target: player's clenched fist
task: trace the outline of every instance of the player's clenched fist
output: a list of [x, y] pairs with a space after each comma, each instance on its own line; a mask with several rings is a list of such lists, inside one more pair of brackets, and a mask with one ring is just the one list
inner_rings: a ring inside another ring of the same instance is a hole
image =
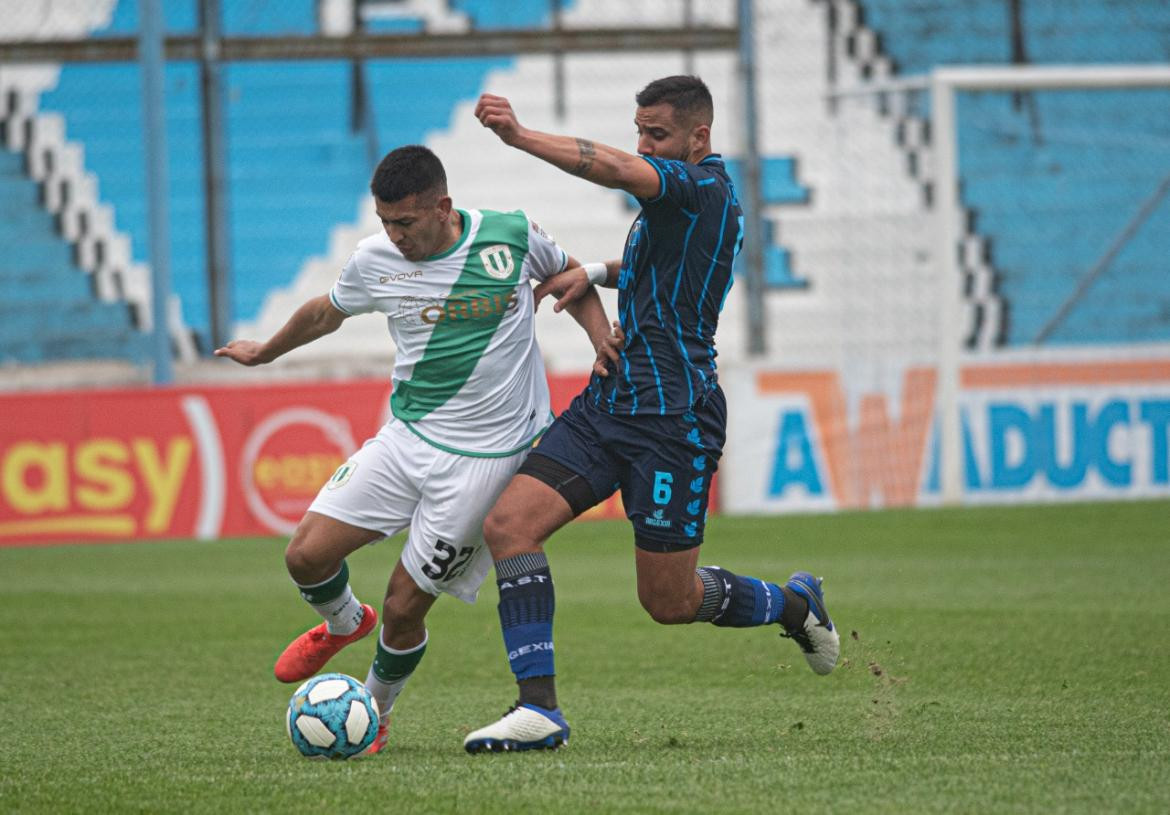
[[503, 142], [510, 145], [515, 143], [522, 130], [509, 101], [504, 97], [483, 93], [476, 104], [475, 115], [484, 126], [492, 129]]

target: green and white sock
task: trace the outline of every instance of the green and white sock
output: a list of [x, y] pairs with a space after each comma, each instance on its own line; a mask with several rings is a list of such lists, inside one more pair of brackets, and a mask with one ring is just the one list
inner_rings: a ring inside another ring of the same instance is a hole
[[384, 724], [388, 718], [397, 698], [422, 658], [429, 639], [429, 632], [424, 632], [424, 637], [421, 643], [408, 649], [398, 650], [388, 647], [383, 640], [384, 626], [379, 634], [376, 655], [367, 677], [365, 685], [377, 702], [380, 713], [380, 721]]
[[329, 633], [340, 635], [351, 634], [356, 630], [362, 617], [361, 605], [351, 590], [349, 583], [349, 572], [347, 564], [343, 562], [337, 573], [321, 583], [309, 585], [296, 584], [302, 597], [313, 607], [326, 623]]

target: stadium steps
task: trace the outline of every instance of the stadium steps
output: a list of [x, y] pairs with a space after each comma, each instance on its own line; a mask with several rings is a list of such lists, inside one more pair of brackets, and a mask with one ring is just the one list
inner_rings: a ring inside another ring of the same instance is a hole
[[113, 358], [141, 363], [148, 358], [148, 337], [134, 327], [132, 311], [126, 303], [99, 302], [94, 296], [93, 279], [74, 264], [72, 247], [56, 232], [53, 217], [40, 206], [38, 185], [24, 174], [23, 155], [0, 149], [0, 243], [5, 249], [0, 255], [0, 284], [6, 293], [5, 302], [0, 305], [0, 363], [38, 363], [50, 361]]
[[[228, 89], [228, 200], [232, 211], [230, 243], [233, 274], [232, 298], [235, 314], [255, 312], [267, 290], [290, 279], [306, 257], [320, 252], [325, 247], [329, 224], [352, 217], [352, 192], [369, 181], [362, 140], [345, 132], [350, 114], [337, 99], [345, 100], [349, 72], [344, 66], [303, 63], [314, 77], [333, 77], [328, 92], [301, 94], [299, 69], [287, 75], [283, 94], [252, 86], [253, 65], [232, 66]], [[118, 222], [132, 237], [133, 254], [140, 260], [146, 258], [148, 219], [140, 140], [125, 138], [121, 120], [94, 113], [84, 91], [101, 81], [107, 89], [101, 106], [138, 112], [140, 92], [134, 72], [96, 74], [91, 66], [66, 66], [58, 89], [46, 97], [46, 104], [61, 109], [75, 137], [85, 144], [88, 161], [101, 180], [104, 196], [113, 204]], [[205, 336], [209, 320], [206, 282], [201, 148], [198, 142], [198, 118], [187, 117], [197, 101], [197, 84], [173, 66], [168, 71], [168, 137], [171, 161], [172, 286], [181, 300], [185, 320]], [[268, 100], [255, 111], [250, 107], [254, 97]], [[258, 68], [257, 75], [271, 75], [272, 67]]]
[[[337, 253], [329, 226], [364, 221], [363, 235], [379, 227], [370, 223], [365, 191], [369, 175], [365, 138], [348, 132], [351, 67], [346, 61], [248, 63], [225, 67], [228, 102], [229, 199], [232, 210], [233, 312], [243, 331], [258, 327], [257, 335], [269, 334], [297, 306], [284, 294], [290, 290], [317, 295], [328, 288], [352, 247], [352, 240]], [[147, 216], [139, 157], [141, 145], [125, 138], [125, 122], [139, 119], [137, 76], [134, 66], [68, 66], [48, 102], [63, 110], [72, 132], [86, 145], [88, 163], [95, 168], [122, 227], [131, 234], [135, 257], [145, 257]], [[471, 119], [467, 101], [474, 100], [488, 76], [513, 70], [514, 60], [498, 58], [417, 61], [372, 60], [365, 63], [380, 150], [429, 139], [427, 134], [446, 131], [455, 115]], [[185, 63], [168, 68], [168, 137], [171, 144], [172, 198], [172, 278], [187, 320], [202, 329], [206, 324], [200, 155], [197, 137], [198, 105], [194, 66]], [[225, 31], [242, 34], [311, 31], [317, 26], [313, 4], [259, 2], [248, 13], [225, 7]], [[526, 0], [509, 4], [473, 2], [451, 3], [444, 16], [464, 14], [482, 28], [534, 24], [548, 14], [548, 3]], [[596, 229], [623, 236], [630, 220], [619, 203], [587, 209], [556, 235], [571, 250], [594, 243]], [[621, 124], [619, 144], [630, 144], [629, 98], [595, 105], [605, 118]], [[509, 208], [498, 188], [473, 196], [474, 187], [453, 187], [458, 204]], [[129, 33], [136, 29], [133, 4], [120, 1], [107, 33]], [[518, 201], [546, 224], [547, 185]], [[786, 255], [775, 247], [768, 254], [772, 280], [791, 280]], [[412, 100], [410, 119], [403, 118], [393, 88], [428, 88]], [[191, 17], [167, 8], [169, 30], [190, 30]], [[574, 75], [572, 91], [592, 106], [592, 84]], [[548, 70], [537, 71], [542, 107], [548, 107]], [[284, 309], [274, 327], [271, 316], [249, 323], [249, 318], [271, 315], [268, 302]], [[377, 322], [377, 348], [389, 348], [383, 325]], [[567, 3], [567, 13], [590, 16], [581, 3]], [[513, 88], [520, 99], [531, 83], [517, 83]], [[386, 23], [392, 29], [414, 26], [408, 20]], [[293, 282], [310, 271], [314, 286]], [[803, 193], [784, 191], [777, 199], [795, 199]], [[417, 3], [419, 13], [435, 13], [428, 3]], [[442, 152], [444, 160], [458, 164], [460, 157]], [[601, 190], [596, 195], [610, 203], [613, 194]], [[471, 162], [480, 161], [475, 151], [466, 151]], [[612, 255], [621, 238], [611, 238]], [[658, 69], [660, 59], [643, 60]]]
[[[958, 108], [963, 203], [974, 213], [970, 220], [988, 243], [998, 293], [1010, 317], [1001, 334], [1005, 345], [1028, 345], [1170, 169], [1166, 147], [1170, 132], [1170, 92], [1155, 90], [1065, 91], [1028, 93], [1026, 107], [1014, 105], [1011, 95], [959, 95]], [[904, 75], [924, 74], [937, 64], [1011, 63], [1010, 22], [1000, 0], [971, 0], [960, 8], [942, 0], [857, 0], [860, 16], [892, 64]], [[1165, 205], [1144, 225], [1053, 337], [1054, 342], [1140, 342], [1170, 339], [1170, 310], [1166, 306], [1170, 268], [1161, 236], [1170, 228], [1170, 205]], [[1061, 4], [1022, 4], [1022, 24], [1029, 61], [1040, 64], [1165, 62], [1165, 34], [1170, 30], [1170, 9], [1163, 4], [1133, 4], [1122, 13], [1098, 2]]]
[[[368, 185], [370, 170], [365, 136], [350, 132], [351, 63], [343, 61], [272, 62], [225, 65], [233, 316], [238, 321], [256, 316], [268, 292], [289, 285], [306, 261], [327, 251], [331, 226], [353, 220], [356, 200]], [[44, 105], [63, 113], [72, 137], [85, 145], [87, 164], [95, 171], [120, 227], [130, 235], [134, 259], [146, 259], [148, 221], [139, 122], [141, 118], [137, 67], [132, 65], [67, 65], [55, 90], [45, 95]], [[205, 335], [209, 321], [205, 277], [204, 223], [197, 72], [193, 63], [169, 65], [165, 76], [171, 181], [172, 284], [187, 322]], [[381, 151], [403, 143], [422, 142], [428, 130], [443, 127], [456, 100], [476, 94], [486, 71], [509, 63], [506, 59], [365, 62]], [[243, 8], [225, 5], [224, 31], [237, 34], [313, 33], [318, 29], [316, 3], [263, 0]], [[484, 21], [546, 15], [548, 5], [523, 2], [502, 10], [491, 4], [471, 9]], [[104, 34], [133, 34], [137, 26], [135, 3], [120, 0]], [[408, 120], [401, 116], [396, 94], [383, 89], [426, 86]], [[195, 25], [190, 12], [168, 3], [166, 24], [170, 31], [189, 31]], [[418, 3], [420, 13], [439, 13], [424, 3]], [[445, 23], [460, 11], [442, 11]]]
[[[923, 73], [935, 64], [1011, 63], [1009, 20], [1003, 0], [967, 0], [959, 5], [950, 0], [860, 0], [866, 26], [880, 35], [884, 51], [893, 59], [899, 73], [910, 74]], [[1103, 2], [1074, 2], [1070, 3], [1021, 3], [1028, 56], [1035, 63], [1075, 63], [1162, 62], [1166, 60], [1165, 39], [1168, 28], [1164, 3], [1126, 3], [1123, 11]]]

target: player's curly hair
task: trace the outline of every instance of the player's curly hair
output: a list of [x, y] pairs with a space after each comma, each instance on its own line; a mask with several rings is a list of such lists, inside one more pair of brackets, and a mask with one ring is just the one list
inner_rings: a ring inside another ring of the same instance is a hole
[[709, 126], [713, 120], [713, 101], [709, 89], [699, 77], [687, 75], [675, 75], [654, 80], [635, 95], [636, 102], [639, 107], [648, 107], [662, 103], [666, 103], [673, 107], [676, 113], [688, 118], [696, 119]]
[[447, 195], [447, 181], [444, 168], [438, 157], [427, 147], [420, 145], [408, 145], [394, 149], [382, 159], [374, 172], [370, 186], [372, 194], [381, 201], [388, 203], [399, 201], [411, 195], [434, 192], [440, 197]]

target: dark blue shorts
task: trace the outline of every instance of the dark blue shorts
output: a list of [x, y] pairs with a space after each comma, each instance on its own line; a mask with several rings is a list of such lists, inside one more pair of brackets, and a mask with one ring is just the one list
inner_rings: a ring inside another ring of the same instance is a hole
[[598, 504], [620, 489], [627, 516], [633, 524], [637, 546], [652, 551], [667, 552], [687, 549], [702, 544], [711, 479], [716, 470], [725, 439], [726, 404], [722, 391], [717, 387], [687, 413], [671, 415], [615, 416], [595, 406], [585, 393], [578, 395], [546, 432], [529, 458], [543, 455], [586, 479]]

